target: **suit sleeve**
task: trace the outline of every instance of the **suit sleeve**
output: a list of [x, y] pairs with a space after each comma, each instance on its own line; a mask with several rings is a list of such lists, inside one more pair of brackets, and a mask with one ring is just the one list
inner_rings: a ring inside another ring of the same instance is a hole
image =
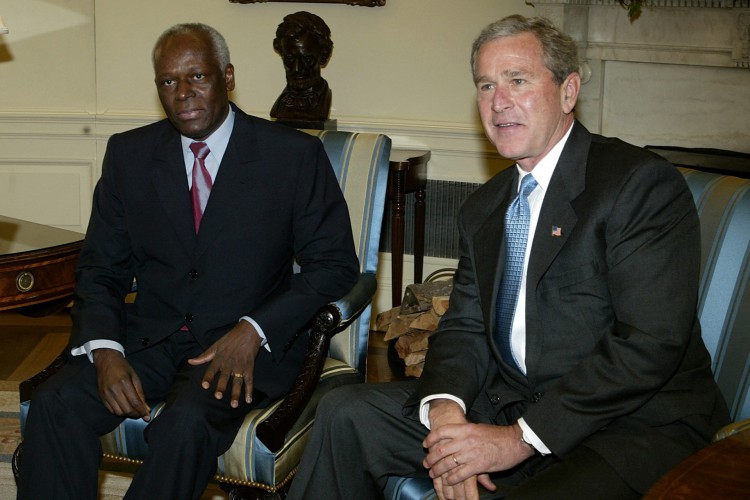
[[356, 282], [359, 274], [358, 261], [354, 247], [348, 208], [329, 161], [320, 141], [305, 141], [315, 146], [306, 148], [300, 162], [302, 168], [296, 170], [297, 177], [288, 180], [295, 183], [294, 198], [287, 201], [293, 205], [292, 231], [295, 260], [301, 272], [293, 274], [288, 286], [283, 287], [270, 296], [249, 314], [264, 330], [273, 354], [281, 353], [290, 336], [305, 324], [321, 306], [344, 295]]
[[458, 225], [460, 238], [460, 255], [450, 297], [450, 307], [440, 321], [438, 331], [429, 338], [429, 346], [424, 369], [419, 381], [418, 391], [410, 398], [406, 405], [412, 413], [422, 398], [436, 394], [450, 394], [462, 400], [470, 408], [480, 392], [489, 371], [490, 355], [478, 290], [473, 257], [470, 253], [469, 240], [463, 212]]
[[131, 289], [133, 278], [131, 244], [125, 221], [124, 207], [120, 202], [115, 175], [116, 169], [114, 165], [117, 154], [111, 151], [116, 148], [118, 136], [114, 135], [109, 142], [103, 163], [102, 175], [95, 188], [91, 214], [83, 247], [79, 259], [76, 272], [76, 288], [74, 306], [72, 310], [73, 324], [69, 346], [76, 347], [90, 341], [99, 339], [113, 341], [125, 346], [125, 311], [124, 298]]

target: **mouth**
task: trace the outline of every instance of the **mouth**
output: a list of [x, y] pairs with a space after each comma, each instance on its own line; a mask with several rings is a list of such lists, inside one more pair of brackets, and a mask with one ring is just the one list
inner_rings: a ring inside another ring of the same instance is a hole
[[493, 123], [494, 128], [504, 129], [508, 129], [520, 126], [520, 124], [516, 122], [504, 122], [500, 123]]
[[521, 124], [517, 122], [503, 122], [501, 123], [494, 123], [492, 124], [496, 130], [503, 132], [510, 132], [521, 126]]
[[184, 121], [191, 120], [198, 118], [203, 111], [199, 109], [191, 109], [189, 110], [183, 110], [176, 113], [176, 115], [179, 119]]

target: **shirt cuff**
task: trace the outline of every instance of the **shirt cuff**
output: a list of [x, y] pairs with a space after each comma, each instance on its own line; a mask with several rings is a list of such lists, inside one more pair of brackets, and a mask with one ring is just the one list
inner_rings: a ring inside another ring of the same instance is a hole
[[548, 455], [552, 453], [549, 449], [541, 440], [532, 430], [522, 417], [517, 421], [523, 433], [523, 440], [532, 446], [542, 455]]
[[268, 352], [272, 352], [271, 351], [270, 345], [269, 345], [265, 334], [262, 329], [258, 323], [248, 316], [244, 316], [239, 319], [246, 321], [252, 325], [255, 329], [258, 334], [261, 338], [261, 347], [265, 347]]
[[429, 416], [429, 402], [438, 399], [447, 399], [456, 402], [462, 409], [465, 414], [466, 412], [466, 405], [461, 399], [449, 394], [438, 394], [424, 397], [420, 402], [420, 411], [419, 409], [420, 422], [428, 429], [430, 429]]
[[89, 361], [93, 363], [93, 351], [102, 348], [107, 348], [117, 350], [124, 356], [125, 351], [123, 346], [119, 343], [111, 340], [100, 339], [87, 342], [81, 346], [71, 349], [71, 356], [87, 355]]

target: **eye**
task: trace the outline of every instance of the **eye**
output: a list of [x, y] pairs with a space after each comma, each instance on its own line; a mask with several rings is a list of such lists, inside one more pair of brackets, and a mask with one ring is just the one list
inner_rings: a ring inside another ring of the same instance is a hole
[[494, 89], [494, 84], [486, 82], [482, 83], [478, 83], [478, 90], [481, 92], [485, 92], [490, 91]]
[[521, 85], [526, 82], [525, 81], [525, 80], [520, 78], [516, 78], [511, 80], [511, 84], [514, 85]]
[[196, 80], [201, 80], [205, 78], [205, 75], [201, 73], [197, 73], [192, 77]]
[[165, 79], [161, 81], [161, 86], [166, 87], [172, 86], [174, 84], [174, 80], [169, 79]]

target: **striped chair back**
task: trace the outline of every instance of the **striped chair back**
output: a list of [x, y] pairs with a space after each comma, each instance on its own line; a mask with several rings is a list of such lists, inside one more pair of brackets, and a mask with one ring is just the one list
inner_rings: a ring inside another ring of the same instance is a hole
[[679, 168], [687, 181], [696, 205], [701, 225], [701, 275], [698, 308], [704, 342], [711, 355], [714, 376], [728, 404], [732, 421], [750, 418], [750, 180], [732, 176], [703, 172], [687, 168]]
[[[391, 140], [386, 135], [366, 133], [354, 133], [337, 131], [303, 130], [308, 133], [319, 137], [328, 155], [348, 205], [354, 238], [355, 248], [360, 260], [360, 271], [375, 273], [377, 269], [380, 233], [386, 200], [388, 167], [391, 145]], [[357, 369], [365, 366], [371, 310], [370, 305], [348, 329], [339, 333], [332, 339], [329, 356], [342, 361]]]

